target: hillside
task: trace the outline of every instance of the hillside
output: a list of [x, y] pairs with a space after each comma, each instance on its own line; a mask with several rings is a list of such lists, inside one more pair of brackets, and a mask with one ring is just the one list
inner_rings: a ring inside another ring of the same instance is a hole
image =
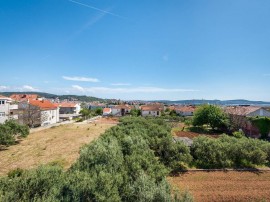
[[104, 102], [107, 100], [90, 96], [82, 95], [59, 95], [53, 94], [42, 92], [1, 92], [0, 94], [5, 96], [9, 96], [13, 94], [36, 94], [40, 96], [40, 97], [51, 98], [53, 99], [58, 97], [58, 98], [62, 100], [65, 99], [71, 99], [71, 98], [79, 101], [86, 102], [91, 102], [95, 101]]
[[185, 104], [196, 105], [207, 104], [224, 105], [265, 105], [270, 106], [270, 102], [258, 101], [253, 101], [241, 99], [231, 100], [202, 100], [195, 99], [193, 100], [179, 100], [175, 101], [165, 100], [160, 100], [157, 102], [162, 102], [168, 104]]

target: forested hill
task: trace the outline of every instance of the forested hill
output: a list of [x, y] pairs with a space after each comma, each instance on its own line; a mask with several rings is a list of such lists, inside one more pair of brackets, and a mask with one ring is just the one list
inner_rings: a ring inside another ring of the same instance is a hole
[[67, 99], [71, 99], [69, 98], [75, 99], [79, 101], [85, 102], [89, 102], [98, 101], [103, 102], [107, 100], [99, 98], [98, 98], [90, 96], [80, 95], [57, 95], [48, 93], [40, 92], [0, 92], [1, 95], [5, 96], [9, 96], [13, 94], [36, 94], [40, 96], [40, 97], [51, 98], [53, 99], [58, 97], [60, 100]]
[[269, 105], [270, 107], [270, 102], [258, 101], [253, 101], [241, 99], [233, 100], [203, 100], [196, 99], [192, 100], [178, 100], [178, 101], [162, 100], [158, 101], [161, 102], [168, 104], [186, 104], [197, 105], [206, 104], [223, 105]]

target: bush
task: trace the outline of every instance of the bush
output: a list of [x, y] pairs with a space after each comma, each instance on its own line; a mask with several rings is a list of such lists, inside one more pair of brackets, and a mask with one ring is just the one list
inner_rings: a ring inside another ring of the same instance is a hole
[[257, 165], [266, 165], [269, 163], [269, 159], [270, 143], [260, 140], [252, 139], [244, 137], [239, 139], [234, 137], [230, 137], [226, 135], [222, 135], [220, 139], [214, 139], [206, 137], [202, 137], [195, 138], [193, 144], [191, 148], [191, 153], [194, 159], [194, 164], [200, 168], [228, 168], [232, 167], [236, 168], [243, 167], [253, 167]]
[[14, 144], [17, 138], [23, 138], [27, 136], [29, 134], [29, 130], [28, 126], [24, 125], [20, 125], [13, 120], [7, 120], [4, 124], [0, 124], [0, 145], [4, 145], [8, 146]]
[[243, 131], [236, 131], [232, 133], [233, 137], [238, 138], [246, 137], [245, 136], [245, 135]]
[[21, 172], [20, 171], [20, 175], [11, 175], [7, 178], [2, 178], [0, 182], [0, 200], [3, 201], [45, 201], [53, 195], [54, 190], [61, 185], [62, 181], [62, 177], [63, 173], [61, 167], [52, 167], [42, 166], [37, 169]]

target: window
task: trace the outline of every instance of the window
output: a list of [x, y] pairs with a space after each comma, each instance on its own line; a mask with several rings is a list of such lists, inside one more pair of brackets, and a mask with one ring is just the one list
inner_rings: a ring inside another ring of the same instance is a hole
[[5, 102], [6, 101], [0, 101], [0, 104], [3, 104], [4, 106]]
[[0, 117], [4, 117], [5, 115], [5, 113], [4, 112], [0, 112]]

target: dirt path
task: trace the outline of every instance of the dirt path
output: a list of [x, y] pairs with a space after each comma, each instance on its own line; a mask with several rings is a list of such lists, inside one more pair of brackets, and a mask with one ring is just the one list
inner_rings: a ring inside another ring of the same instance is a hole
[[65, 167], [63, 168], [67, 168], [78, 158], [79, 154], [80, 147], [96, 139], [109, 128], [113, 126], [113, 124], [96, 123], [98, 124], [83, 124], [79, 125], [73, 124], [62, 125], [48, 129], [31, 133], [27, 138], [22, 140], [19, 144], [11, 146], [6, 150], [0, 151], [0, 175], [3, 175], [16, 168], [20, 168], [27, 169], [36, 167], [41, 164], [45, 164], [55, 162], [59, 163]]
[[188, 189], [192, 194], [197, 202], [204, 201], [202, 202], [227, 201], [270, 201], [270, 172], [242, 172], [232, 171], [224, 172], [221, 171], [217, 172], [192, 172], [181, 175], [177, 177], [170, 177], [168, 178], [172, 185], [176, 186], [181, 190]]

